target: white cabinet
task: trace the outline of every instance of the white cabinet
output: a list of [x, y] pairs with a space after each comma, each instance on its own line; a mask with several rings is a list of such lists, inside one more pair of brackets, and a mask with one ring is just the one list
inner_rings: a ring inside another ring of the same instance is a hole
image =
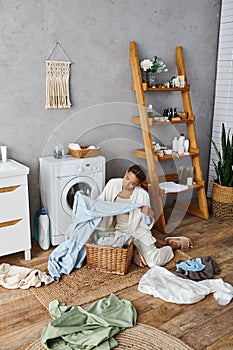
[[13, 160], [10, 159], [5, 163], [0, 162], [0, 256], [9, 254], [21, 251], [25, 251], [25, 260], [31, 260], [31, 239], [30, 224], [29, 211], [28, 188], [28, 183], [27, 176], [29, 173], [29, 168]]

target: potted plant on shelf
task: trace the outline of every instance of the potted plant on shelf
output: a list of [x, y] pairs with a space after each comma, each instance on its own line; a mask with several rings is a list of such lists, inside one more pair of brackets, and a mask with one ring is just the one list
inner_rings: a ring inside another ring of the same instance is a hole
[[212, 195], [212, 205], [213, 215], [217, 217], [228, 218], [233, 216], [233, 135], [230, 136], [230, 128], [226, 135], [226, 132], [224, 123], [222, 123], [221, 142], [221, 150], [219, 150], [213, 138], [211, 141], [218, 159], [218, 162], [213, 161], [216, 177], [211, 183], [213, 184]]
[[148, 59], [144, 59], [144, 60], [140, 62], [140, 66], [142, 70], [142, 82], [144, 83], [148, 83], [149, 87], [155, 87], [155, 78], [156, 74], [157, 74], [168, 71], [167, 67], [166, 69], [166, 65], [162, 60], [162, 59], [155, 55], [153, 60]]

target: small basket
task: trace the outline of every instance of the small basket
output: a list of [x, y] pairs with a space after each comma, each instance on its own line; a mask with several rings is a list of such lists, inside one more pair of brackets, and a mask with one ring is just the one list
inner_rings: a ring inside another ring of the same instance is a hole
[[[133, 237], [130, 237], [125, 248], [118, 248], [106, 246], [99, 245], [95, 244], [95, 241], [92, 235], [86, 245], [87, 268], [92, 268], [100, 271], [123, 275], [127, 273], [133, 257]], [[97, 232], [95, 230], [94, 234]]]
[[90, 148], [88, 150], [88, 146], [81, 146], [81, 148], [80, 150], [76, 150], [69, 148], [69, 151], [72, 157], [79, 158], [95, 157], [99, 155], [100, 147], [92, 148], [94, 149]]

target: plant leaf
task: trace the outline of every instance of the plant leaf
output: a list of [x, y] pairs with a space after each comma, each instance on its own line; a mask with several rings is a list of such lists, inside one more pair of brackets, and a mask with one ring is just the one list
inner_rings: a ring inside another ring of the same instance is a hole
[[232, 187], [233, 185], [233, 135], [230, 135], [230, 128], [227, 133], [226, 135], [226, 131], [224, 123], [222, 123], [221, 144], [221, 152], [218, 148], [214, 140], [212, 138], [211, 142], [214, 148], [216, 155], [218, 159], [218, 163], [217, 164], [213, 161], [217, 179], [216, 180], [219, 184], [223, 186]]

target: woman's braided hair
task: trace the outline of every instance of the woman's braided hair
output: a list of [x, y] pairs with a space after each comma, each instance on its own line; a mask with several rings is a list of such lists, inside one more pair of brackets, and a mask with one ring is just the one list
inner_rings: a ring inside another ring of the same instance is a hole
[[127, 172], [131, 172], [136, 176], [139, 181], [140, 186], [142, 184], [143, 184], [146, 179], [146, 175], [143, 169], [137, 164], [132, 165], [130, 168], [128, 168]]

